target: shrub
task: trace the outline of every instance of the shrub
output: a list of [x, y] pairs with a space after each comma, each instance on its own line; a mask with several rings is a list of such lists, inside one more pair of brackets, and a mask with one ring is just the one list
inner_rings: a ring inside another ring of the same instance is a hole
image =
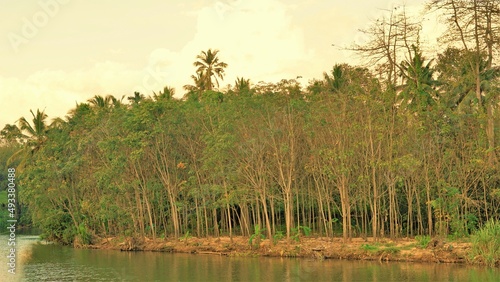
[[380, 250], [384, 253], [392, 254], [396, 254], [400, 252], [401, 250], [402, 249], [396, 246], [389, 246], [387, 247], [382, 250]]
[[291, 238], [297, 242], [301, 241], [299, 237], [303, 235], [304, 236], [309, 236], [311, 232], [311, 228], [310, 228], [307, 226], [297, 226], [296, 228], [292, 228], [292, 234]]
[[421, 235], [417, 236], [416, 235], [415, 240], [417, 241], [417, 245], [419, 248], [426, 249], [429, 244], [431, 240], [431, 237], [427, 235]]
[[273, 243], [276, 244], [277, 244], [278, 241], [283, 239], [284, 238], [284, 234], [283, 231], [277, 231], [276, 234], [273, 235]]
[[489, 220], [482, 228], [475, 232], [471, 238], [472, 247], [471, 254], [473, 261], [480, 262], [486, 264], [490, 266], [495, 266], [496, 264], [500, 264], [500, 221], [496, 220]]
[[[249, 239], [249, 245], [253, 248], [258, 248], [260, 244], [260, 240], [265, 238], [264, 234], [262, 233], [266, 230], [265, 229], [261, 229], [259, 225], [258, 224], [254, 226], [254, 234], [251, 235]], [[253, 240], [256, 239], [254, 244]]]
[[78, 228], [77, 236], [82, 244], [87, 245], [92, 244], [92, 236], [88, 230], [88, 228], [82, 223], [81, 223]]
[[362, 244], [360, 248], [364, 251], [371, 252], [378, 252], [380, 249], [380, 247], [375, 245], [366, 244]]
[[183, 236], [178, 239], [181, 241], [187, 241], [187, 239], [191, 238], [190, 231], [188, 230]]

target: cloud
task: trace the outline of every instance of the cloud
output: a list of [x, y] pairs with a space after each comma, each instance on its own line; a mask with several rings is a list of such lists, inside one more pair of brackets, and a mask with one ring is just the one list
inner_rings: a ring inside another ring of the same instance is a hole
[[220, 50], [219, 55], [220, 59], [228, 64], [224, 81], [221, 86], [234, 82], [237, 76], [244, 76], [255, 82], [259, 80], [271, 81], [286, 78], [296, 78], [297, 66], [302, 65], [311, 60], [314, 52], [305, 48], [303, 32], [300, 28], [294, 26], [291, 17], [287, 13], [290, 7], [279, 1], [272, 0], [240, 1], [231, 1], [229, 4], [218, 1], [212, 5], [198, 9], [195, 13], [197, 17], [196, 31], [192, 39], [177, 53], [155, 50], [157, 54], [163, 53], [165, 59], [176, 57], [171, 65], [163, 68], [156, 68], [169, 75], [169, 83], [179, 82], [174, 87], [190, 83], [189, 78], [196, 71], [192, 64], [199, 53], [210, 48]]
[[[12, 109], [7, 116], [2, 112], [0, 123], [11, 122], [23, 115], [29, 115], [29, 109], [44, 108], [50, 117], [63, 116], [78, 102], [83, 102], [95, 95], [106, 95], [111, 94], [118, 98], [131, 95], [136, 91], [148, 95], [161, 90], [166, 85], [176, 87], [177, 97], [184, 93], [182, 86], [192, 83], [190, 77], [195, 71], [193, 63], [200, 52], [211, 48], [220, 50], [220, 59], [228, 64], [225, 78], [220, 87], [233, 83], [237, 76], [248, 78], [254, 83], [261, 81], [274, 82], [284, 78], [294, 78], [299, 75], [306, 79], [316, 77], [324, 71], [323, 66], [327, 63], [316, 42], [311, 41], [316, 30], [298, 21], [297, 10], [306, 5], [301, 1], [294, 1], [304, 5], [292, 4], [277, 0], [222, 0], [204, 4], [190, 4], [191, 11], [184, 20], [194, 19], [195, 23], [189, 27], [190, 32], [182, 41], [186, 43], [181, 47], [176, 47], [168, 42], [163, 43], [157, 40], [151, 40], [147, 37], [133, 41], [142, 43], [140, 49], [131, 49], [129, 45], [113, 45], [114, 39], [106, 37], [98, 44], [94, 44], [79, 56], [74, 56], [79, 49], [73, 50], [69, 45], [56, 54], [43, 53], [33, 57], [33, 61], [47, 59], [39, 66], [43, 69], [19, 78], [0, 77], [0, 86], [2, 105], [8, 104], [13, 105], [17, 110]], [[185, 24], [168, 23], [169, 29], [183, 30]], [[96, 32], [86, 27], [82, 25], [80, 34]], [[166, 35], [166, 39], [175, 42], [177, 37]], [[61, 38], [57, 38], [47, 41], [56, 44]], [[80, 48], [77, 40], [74, 48]], [[145, 46], [150, 46], [149, 54]], [[124, 25], [123, 29], [130, 28]]]
[[23, 116], [27, 118], [31, 117], [29, 110], [43, 109], [50, 119], [57, 117], [64, 117], [69, 110], [75, 107], [76, 103], [84, 102], [95, 95], [106, 95], [111, 94], [118, 98], [124, 95], [131, 95], [133, 86], [137, 83], [143, 75], [143, 71], [131, 70], [125, 65], [112, 62], [97, 63], [90, 69], [67, 72], [60, 70], [44, 70], [36, 72], [24, 79], [0, 77], [0, 103], [4, 109], [0, 119], [0, 125], [7, 123], [12, 123]]
[[271, 81], [276, 81], [283, 78], [295, 78], [298, 74], [296, 69], [312, 59], [314, 51], [305, 49], [303, 33], [301, 29], [293, 26], [292, 19], [287, 13], [289, 7], [279, 1], [274, 0], [268, 1], [261, 0], [251, 1], [243, 1], [239, 0], [226, 3], [218, 1], [212, 5], [200, 7], [192, 13], [196, 16], [196, 31], [186, 45], [178, 51], [173, 51], [166, 48], [157, 48], [150, 53], [148, 63], [141, 72], [142, 76], [132, 90], [148, 95], [155, 91], [161, 90], [167, 85], [176, 88], [177, 98], [184, 94], [183, 85], [192, 84], [190, 77], [196, 72], [193, 63], [199, 53], [210, 48], [219, 50], [219, 58], [228, 64], [225, 80], [220, 82], [220, 88], [233, 83], [237, 76], [249, 78], [255, 83], [260, 80]]
[[[225, 78], [220, 87], [233, 83], [237, 76], [248, 78], [255, 83], [261, 80], [268, 81], [277, 81], [283, 78], [294, 78], [298, 75], [307, 77], [306, 68], [301, 67], [313, 60], [314, 51], [306, 48], [303, 30], [295, 25], [291, 14], [293, 7], [277, 0], [263, 0], [247, 1], [237, 0], [235, 1], [219, 1], [203, 6], [197, 6], [192, 14], [196, 20], [195, 31], [190, 39], [180, 50], [171, 50], [163, 46], [153, 46], [149, 55], [145, 54], [144, 66], [132, 65], [111, 61], [97, 61], [92, 65], [71, 70], [57, 69], [44, 69], [28, 75], [23, 79], [0, 76], [0, 100], [6, 111], [1, 115], [0, 124], [11, 123], [23, 116], [30, 117], [29, 109], [44, 109], [50, 118], [62, 117], [78, 103], [84, 102], [95, 95], [106, 95], [111, 94], [118, 98], [131, 95], [136, 91], [148, 95], [161, 90], [167, 85], [175, 87], [178, 97], [183, 95], [183, 85], [191, 84], [190, 77], [195, 71], [193, 63], [200, 52], [211, 48], [220, 50], [220, 59], [228, 64]], [[112, 55], [121, 54], [127, 51], [107, 47], [106, 51]]]
[[233, 80], [237, 76], [250, 76], [250, 79], [271, 81], [286, 78], [296, 77], [297, 66], [311, 60], [314, 51], [305, 49], [303, 30], [293, 25], [292, 18], [289, 14], [291, 7], [279, 1], [256, 0], [258, 1], [241, 1], [231, 9], [227, 11], [216, 19], [210, 20], [208, 11], [200, 17], [197, 36], [192, 43], [196, 45], [211, 41], [215, 44], [221, 42], [221, 57], [226, 51], [230, 70], [227, 77]]

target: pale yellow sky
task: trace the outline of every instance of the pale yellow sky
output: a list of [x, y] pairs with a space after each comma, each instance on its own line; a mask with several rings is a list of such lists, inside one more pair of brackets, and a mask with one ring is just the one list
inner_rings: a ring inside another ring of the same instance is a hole
[[[84, 102], [95, 95], [131, 96], [135, 90], [149, 96], [167, 85], [175, 87], [179, 97], [184, 93], [182, 85], [188, 84], [195, 69], [192, 64], [197, 54], [209, 48], [220, 49], [220, 59], [227, 63], [226, 77], [221, 85], [233, 84], [237, 76], [248, 78], [254, 83], [261, 81], [271, 82], [302, 76], [301, 83], [306, 86], [309, 79], [320, 78], [322, 73], [331, 69], [335, 63], [357, 63], [353, 55], [332, 46], [348, 46], [360, 37], [358, 29], [367, 27], [370, 21], [381, 16], [384, 10], [401, 5], [404, 1], [370, 0], [142, 0], [121, 1], [111, 0], [0, 0], [0, 129], [7, 123], [13, 123], [22, 116], [30, 118], [30, 109], [44, 109], [50, 119], [63, 116], [78, 102]], [[423, 7], [425, 0], [405, 0], [407, 7]]]

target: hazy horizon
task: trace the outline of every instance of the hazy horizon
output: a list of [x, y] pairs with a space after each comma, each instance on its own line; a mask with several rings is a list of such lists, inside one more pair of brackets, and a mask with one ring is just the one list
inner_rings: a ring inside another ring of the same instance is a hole
[[3, 40], [0, 44], [0, 56], [3, 64], [0, 70], [0, 103], [3, 108], [0, 114], [0, 127], [13, 123], [23, 116], [31, 120], [30, 110], [43, 109], [50, 119], [63, 116], [74, 106], [96, 95], [131, 96], [136, 90], [147, 96], [167, 85], [175, 88], [177, 97], [184, 95], [183, 85], [191, 83], [190, 76], [196, 72], [192, 64], [197, 54], [210, 48], [219, 49], [220, 59], [228, 64], [221, 88], [234, 83], [235, 77], [245, 77], [256, 83], [260, 81], [270, 82], [302, 76], [300, 81], [304, 87], [311, 78], [320, 78], [323, 72], [330, 70], [335, 63], [358, 64], [356, 57], [340, 48], [361, 40], [363, 36], [358, 30], [364, 28], [385, 12], [404, 3], [410, 9], [422, 8], [426, 1], [391, 1], [383, 0], [369, 1], [257, 0], [253, 1], [237, 0], [214, 1], [202, 0], [183, 1], [179, 0], [165, 1], [154, 0], [117, 2], [113, 1], [53, 0], [28, 1], [2, 0], [4, 8], [0, 11], [3, 21], [0, 30]]

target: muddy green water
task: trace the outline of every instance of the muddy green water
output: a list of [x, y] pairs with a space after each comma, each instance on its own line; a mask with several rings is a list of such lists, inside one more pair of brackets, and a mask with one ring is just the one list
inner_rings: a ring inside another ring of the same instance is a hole
[[321, 261], [306, 259], [229, 257], [210, 255], [200, 255], [142, 252], [129, 252], [75, 249], [41, 242], [37, 236], [21, 235], [16, 236], [16, 274], [10, 274], [8, 264], [9, 247], [6, 235], [0, 235], [0, 248], [1, 256], [0, 281], [312, 281], [316, 282], [325, 281], [469, 281], [500, 281], [500, 269], [446, 264], [387, 263], [371, 262], [325, 260]]

